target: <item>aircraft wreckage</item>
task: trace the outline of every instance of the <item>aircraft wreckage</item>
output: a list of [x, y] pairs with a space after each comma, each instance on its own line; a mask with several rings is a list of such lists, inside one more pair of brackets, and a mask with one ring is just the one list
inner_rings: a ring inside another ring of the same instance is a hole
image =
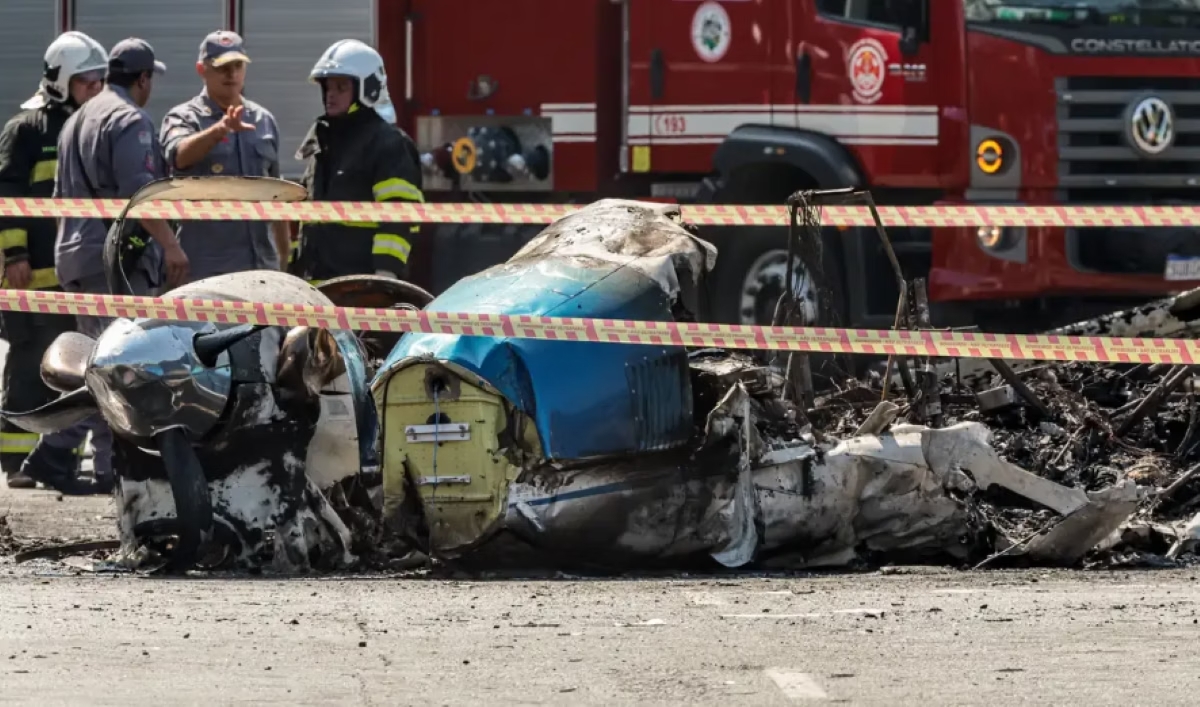
[[[64, 396], [40, 410], [2, 413], [30, 432], [60, 429], [98, 411], [114, 429], [121, 556], [126, 563], [185, 567], [370, 568], [409, 551], [455, 565], [519, 568], [834, 567], [860, 562], [940, 562], [965, 567], [1000, 556], [1036, 563], [1074, 565], [1098, 545], [1117, 548], [1152, 489], [1122, 475], [1102, 485], [1064, 485], [1018, 466], [992, 443], [999, 431], [974, 403], [961, 421], [945, 423], [954, 400], [918, 383], [904, 361], [898, 363], [908, 395], [940, 398], [937, 415], [856, 383], [827, 395], [815, 409], [790, 374], [806, 367], [769, 365], [761, 354], [670, 346], [415, 333], [353, 332], [118, 319], [95, 342], [67, 334], [46, 354], [43, 377]], [[662, 321], [691, 321], [717, 252], [681, 221], [678, 206], [603, 199], [551, 224], [506, 262], [459, 281], [435, 299], [411, 285], [381, 278], [345, 278], [315, 288], [287, 274], [255, 271], [203, 280], [168, 293], [166, 297], [420, 308], [432, 311]], [[226, 178], [164, 182], [133, 199], [202, 199], [297, 200], [303, 195], [280, 180]], [[1029, 428], [1028, 415], [1052, 406], [1022, 406], [1014, 393], [1007, 413]], [[854, 411], [827, 419], [839, 404]], [[109, 241], [121, 242], [119, 219]], [[1064, 449], [1068, 465], [1081, 457]], [[916, 378], [936, 374], [930, 364]]]
[[[65, 428], [98, 413], [114, 432], [115, 495], [122, 555], [128, 563], [181, 569], [230, 563], [253, 567], [269, 563], [283, 569], [348, 567], [355, 563], [371, 517], [355, 509], [379, 507], [380, 478], [376, 450], [376, 415], [367, 387], [370, 373], [366, 341], [348, 331], [118, 318], [95, 341], [79, 333], [62, 334], [43, 356], [42, 379], [63, 396], [37, 410], [0, 412], [27, 431], [43, 433]], [[414, 285], [376, 276], [337, 278], [315, 288], [298, 278], [276, 271], [254, 271], [208, 278], [171, 290], [166, 299], [201, 299], [319, 305], [424, 305], [432, 298]], [[166, 180], [151, 183], [135, 194], [110, 229], [103, 254], [111, 293], [130, 293], [122, 264], [130, 261], [126, 214], [141, 201], [242, 199], [248, 201], [301, 201], [308, 195], [301, 185], [275, 179], [210, 178]]]

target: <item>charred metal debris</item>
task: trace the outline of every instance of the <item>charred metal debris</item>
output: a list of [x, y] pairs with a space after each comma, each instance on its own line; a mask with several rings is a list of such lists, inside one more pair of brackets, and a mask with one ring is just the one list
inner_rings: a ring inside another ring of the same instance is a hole
[[[895, 562], [936, 563], [966, 568], [1008, 564], [1165, 563], [1188, 552], [1180, 521], [1200, 506], [1200, 477], [1169, 486], [1200, 458], [1200, 431], [1188, 371], [1128, 367], [1007, 365], [1004, 361], [933, 360], [898, 357], [860, 375], [847, 374], [862, 357], [676, 348], [576, 347], [574, 357], [587, 361], [585, 382], [560, 363], [567, 352], [530, 341], [423, 334], [406, 337], [394, 349], [372, 385], [386, 430], [424, 430], [434, 418], [447, 424], [445, 441], [431, 445], [412, 435], [384, 454], [384, 520], [416, 550], [449, 565], [623, 570], [648, 567], [807, 568], [869, 566]], [[604, 199], [552, 224], [508, 262], [458, 282], [428, 308], [551, 314], [569, 309], [573, 316], [682, 319], [693, 315], [699, 280], [711, 269], [715, 253], [682, 221], [677, 207]], [[788, 249], [817, 284], [817, 316], [837, 324], [823, 263], [820, 208], [829, 203], [865, 202], [901, 291], [893, 326], [914, 329], [931, 327], [924, 282], [906, 280], [868, 192], [838, 190], [798, 193], [789, 199]], [[423, 393], [429, 375], [451, 381], [456, 396], [486, 403], [491, 427], [456, 428], [450, 400]], [[812, 302], [799, 302], [792, 263], [773, 321], [777, 325], [811, 325]], [[1171, 317], [1148, 310], [1113, 321], [1170, 323]], [[631, 419], [620, 422], [613, 410], [634, 409]], [[1178, 317], [1187, 310], [1160, 304]], [[540, 277], [554, 287], [533, 287]]]
[[[1193, 560], [1200, 542], [1200, 392], [1193, 367], [897, 358], [871, 363], [860, 357], [539, 340], [413, 332], [393, 339], [342, 334], [343, 377], [356, 414], [304, 417], [280, 406], [279, 421], [308, 424], [312, 437], [289, 455], [306, 461], [271, 477], [208, 453], [202, 466], [215, 516], [237, 520], [235, 538], [213, 534], [203, 555], [210, 569], [268, 567], [397, 570], [433, 564], [457, 568], [624, 571], [641, 568], [839, 568], [897, 563], [936, 563], [965, 568], [1021, 564], [1065, 566], [1170, 565]], [[717, 252], [683, 221], [678, 206], [605, 198], [552, 223], [506, 262], [462, 279], [434, 299], [355, 283], [306, 294], [354, 304], [403, 302], [432, 311], [677, 321], [694, 319], [704, 278], [715, 266]], [[817, 307], [796, 300], [793, 257], [773, 321], [778, 325], [838, 324], [833, 283], [824, 271], [820, 211], [825, 204], [858, 202], [868, 205], [900, 290], [893, 327], [931, 328], [925, 282], [906, 279], [869, 193], [862, 190], [802, 191], [789, 198], [788, 250], [814, 279]], [[1191, 338], [1200, 330], [1200, 290], [1056, 330], [1060, 333]], [[251, 353], [266, 361], [313, 361], [316, 348], [254, 345]], [[170, 518], [169, 505], [129, 509], [121, 528], [139, 529], [142, 516]], [[306, 390], [310, 376], [279, 375], [271, 385], [283, 394]], [[297, 505], [284, 487], [311, 490]], [[284, 339], [303, 344], [303, 330]], [[250, 512], [262, 504], [279, 513]]]
[[[891, 425], [907, 423], [938, 429], [965, 423], [985, 424], [999, 458], [1065, 490], [1085, 493], [1092, 503], [1065, 514], [1010, 488], [979, 493], [973, 501], [994, 532], [995, 553], [974, 566], [1021, 563], [1102, 566], [1164, 566], [1200, 558], [1200, 366], [1161, 364], [1119, 364], [890, 357], [859, 376], [847, 375], [849, 357], [823, 357], [824, 388], [814, 391], [810, 365], [803, 354], [788, 354], [786, 370], [801, 373], [788, 379], [805, 405], [802, 415], [816, 436], [828, 438], [886, 433]], [[792, 215], [789, 242], [813, 273], [820, 261], [820, 206], [858, 200], [868, 206], [901, 287], [894, 329], [931, 330], [925, 281], [904, 278], [870, 194], [852, 190], [800, 191], [787, 201]], [[1200, 289], [1044, 332], [1063, 335], [1193, 339], [1200, 335]], [[791, 323], [786, 292], [777, 311], [777, 323]], [[1073, 535], [1074, 547], [1066, 548], [1056, 536]]]

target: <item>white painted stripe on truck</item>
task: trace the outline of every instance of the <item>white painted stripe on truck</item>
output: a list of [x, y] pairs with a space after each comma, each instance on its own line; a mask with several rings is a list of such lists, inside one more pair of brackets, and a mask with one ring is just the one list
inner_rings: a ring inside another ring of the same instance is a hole
[[850, 145], [898, 146], [936, 146], [938, 142], [937, 138], [873, 137], [847, 137], [838, 139], [840, 143]]
[[[627, 121], [628, 145], [685, 145], [718, 144], [737, 128], [750, 123], [809, 130], [829, 135], [848, 145], [936, 145], [938, 133], [937, 106], [879, 106], [724, 104], [720, 105], [689, 105], [631, 106]], [[554, 143], [591, 143], [596, 141], [596, 112], [594, 103], [548, 103], [540, 105], [540, 114], [551, 120]]]
[[[847, 145], [895, 146], [936, 146], [939, 141], [935, 138], [871, 137], [847, 137], [837, 139], [841, 143]], [[629, 138], [627, 145], [678, 146], [712, 144], [719, 144], [725, 141], [726, 136], [712, 136], [690, 137], [649, 137]], [[560, 138], [555, 135], [555, 142], [559, 142]], [[594, 141], [593, 137], [586, 141]]]
[[551, 120], [553, 143], [594, 143], [596, 139], [596, 103], [546, 103], [539, 106], [540, 115]]
[[652, 114], [640, 111], [627, 116], [627, 132], [631, 144], [708, 144], [715, 138], [723, 138], [742, 125], [757, 124], [810, 130], [836, 137], [848, 144], [901, 144], [928, 145], [937, 143], [938, 119], [936, 112], [910, 110], [904, 111], [867, 111], [841, 106], [835, 111], [826, 106], [798, 112], [774, 111], [768, 106], [747, 107], [735, 111], [721, 112], [704, 110], [672, 112], [655, 109]]
[[548, 112], [542, 111], [542, 117], [551, 119], [551, 126], [554, 134], [594, 135], [596, 131], [596, 118], [595, 113]]
[[760, 113], [765, 112], [823, 112], [846, 113], [900, 113], [913, 114], [938, 113], [938, 106], [894, 105], [803, 104], [693, 104], [689, 105], [634, 105], [629, 108], [629, 113], [652, 113], [706, 112], [723, 113], [746, 112]]
[[539, 107], [543, 113], [549, 111], [590, 111], [594, 112], [597, 107], [595, 103], [544, 103]]

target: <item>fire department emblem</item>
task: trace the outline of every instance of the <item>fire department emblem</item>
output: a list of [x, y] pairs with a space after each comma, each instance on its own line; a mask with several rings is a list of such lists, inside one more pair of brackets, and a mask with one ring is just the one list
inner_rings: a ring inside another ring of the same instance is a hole
[[873, 103], [879, 99], [886, 76], [887, 53], [881, 43], [870, 38], [860, 40], [850, 47], [847, 68], [854, 96], [859, 101], [865, 103]]
[[731, 40], [731, 24], [727, 11], [718, 2], [704, 2], [696, 11], [693, 17], [691, 35], [694, 48], [700, 58], [708, 62], [717, 62], [727, 53]]

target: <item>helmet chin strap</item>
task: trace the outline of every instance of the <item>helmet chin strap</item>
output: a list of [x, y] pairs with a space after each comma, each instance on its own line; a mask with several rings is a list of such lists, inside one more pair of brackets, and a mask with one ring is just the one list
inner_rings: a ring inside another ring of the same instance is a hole
[[69, 114], [74, 112], [80, 108], [80, 104], [78, 104], [72, 96], [68, 93], [64, 99], [58, 100], [42, 90], [43, 102], [45, 107], [56, 107], [60, 108]]

